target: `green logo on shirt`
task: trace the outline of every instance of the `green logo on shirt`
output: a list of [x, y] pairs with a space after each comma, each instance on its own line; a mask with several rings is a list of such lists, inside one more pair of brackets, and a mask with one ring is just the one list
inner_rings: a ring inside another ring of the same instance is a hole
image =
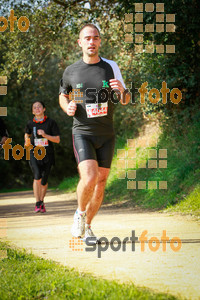
[[102, 80], [103, 84], [103, 87], [108, 87], [109, 89], [109, 86], [108, 81]]
[[76, 88], [83, 88], [83, 83], [78, 83], [77, 85], [76, 83]]

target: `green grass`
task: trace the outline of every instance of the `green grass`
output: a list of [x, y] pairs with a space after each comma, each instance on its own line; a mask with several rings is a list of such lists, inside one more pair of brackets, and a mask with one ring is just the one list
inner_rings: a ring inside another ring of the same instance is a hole
[[77, 175], [78, 176], [70, 177], [66, 178], [59, 184], [58, 189], [65, 192], [75, 192], [76, 190], [77, 185], [79, 180], [79, 176]]
[[170, 206], [166, 211], [175, 212], [181, 212], [186, 214], [190, 214], [199, 216], [200, 214], [200, 184], [196, 184], [198, 185], [187, 195], [185, 195], [184, 199], [179, 203], [174, 206]]
[[28, 254], [23, 250], [14, 249], [4, 243], [0, 242], [0, 250], [7, 250], [7, 256], [9, 257], [0, 260], [0, 287], [0, 300], [47, 299], [57, 300], [68, 299], [93, 299], [91, 300], [100, 299], [121, 299], [159, 299], [179, 299], [163, 293], [155, 293], [148, 289], [138, 288], [132, 284], [120, 284], [115, 281], [110, 281], [96, 278], [66, 268], [52, 261], [36, 257], [32, 254]]
[[[110, 175], [106, 189], [105, 198], [105, 202], [117, 202], [127, 200], [129, 205], [150, 209], [162, 209], [170, 207], [171, 210], [173, 206], [175, 210], [180, 212], [191, 213], [195, 215], [200, 215], [200, 205], [199, 186], [198, 184], [200, 180], [200, 142], [199, 138], [200, 134], [200, 120], [196, 114], [192, 123], [188, 123], [188, 121], [183, 122], [182, 126], [173, 128], [172, 125], [168, 128], [166, 123], [160, 136], [157, 146], [152, 149], [167, 149], [167, 169], [136, 169], [137, 179], [135, 180], [148, 181], [167, 181], [167, 190], [161, 190], [157, 189], [153, 190], [131, 190], [127, 189], [127, 179], [117, 179], [117, 158], [115, 154]], [[144, 150], [145, 149], [137, 148], [137, 161], [148, 157]], [[121, 138], [117, 140], [116, 149], [127, 149], [126, 141]]]

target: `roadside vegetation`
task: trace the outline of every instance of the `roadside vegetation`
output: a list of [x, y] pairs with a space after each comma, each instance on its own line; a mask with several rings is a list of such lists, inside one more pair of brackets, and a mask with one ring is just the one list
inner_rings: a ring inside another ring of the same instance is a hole
[[120, 284], [115, 281], [110, 281], [93, 277], [62, 266], [52, 261], [36, 257], [32, 254], [28, 254], [25, 250], [19, 250], [15, 248], [11, 248], [8, 244], [0, 241], [0, 250], [7, 250], [7, 258], [1, 259], [0, 264], [1, 275], [0, 278], [0, 299], [4, 300], [21, 299], [19, 300], [32, 299], [50, 299], [54, 300], [69, 299], [82, 299], [86, 300], [119, 299], [127, 299], [162, 300], [166, 299], [171, 300], [179, 298], [162, 293], [157, 293], [145, 288], [139, 288], [132, 284]]

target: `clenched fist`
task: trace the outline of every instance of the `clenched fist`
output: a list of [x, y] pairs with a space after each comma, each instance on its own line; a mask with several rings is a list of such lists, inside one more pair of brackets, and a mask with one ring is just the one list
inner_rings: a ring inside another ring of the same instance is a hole
[[72, 116], [74, 116], [77, 108], [77, 106], [75, 102], [76, 101], [72, 101], [68, 104], [67, 111], [67, 115]]

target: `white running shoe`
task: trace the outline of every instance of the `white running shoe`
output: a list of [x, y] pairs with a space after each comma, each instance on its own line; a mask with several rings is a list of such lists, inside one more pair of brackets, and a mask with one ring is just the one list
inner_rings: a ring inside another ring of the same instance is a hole
[[74, 215], [74, 222], [71, 228], [71, 232], [72, 236], [77, 237], [83, 237], [85, 233], [85, 218], [86, 214], [85, 213], [81, 214], [80, 215], [76, 209], [76, 211]]
[[93, 238], [89, 240], [88, 240], [90, 244], [96, 244], [98, 241], [98, 239], [93, 232], [91, 228], [91, 225], [86, 224], [85, 227], [85, 235], [83, 239], [84, 243], [85, 242], [87, 238]]

